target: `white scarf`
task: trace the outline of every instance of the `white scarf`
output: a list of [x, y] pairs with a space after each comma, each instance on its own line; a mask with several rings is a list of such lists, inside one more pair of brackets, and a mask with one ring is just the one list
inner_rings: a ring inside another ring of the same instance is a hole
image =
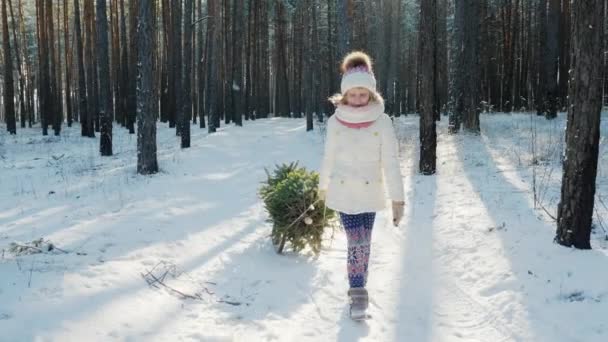
[[336, 117], [342, 121], [350, 123], [359, 123], [370, 122], [374, 121], [380, 117], [384, 112], [385, 107], [383, 102], [371, 102], [366, 105], [359, 107], [355, 107], [347, 105], [338, 105], [335, 111]]

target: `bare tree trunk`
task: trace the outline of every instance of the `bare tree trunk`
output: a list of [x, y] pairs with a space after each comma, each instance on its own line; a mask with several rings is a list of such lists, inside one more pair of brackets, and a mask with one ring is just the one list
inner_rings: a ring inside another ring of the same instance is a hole
[[136, 99], [136, 90], [137, 82], [136, 78], [137, 72], [136, 63], [138, 54], [137, 51], [137, 17], [140, 0], [130, 0], [130, 4], [129, 37], [130, 35], [129, 44], [129, 52], [128, 59], [129, 63], [128, 76], [128, 93], [126, 110], [127, 116], [127, 126], [130, 134], [134, 134], [135, 132], [134, 126], [136, 117], [137, 106]]
[[565, 106], [567, 102], [568, 88], [568, 74], [570, 67], [570, 43], [571, 25], [570, 0], [562, 0], [562, 9], [559, 26], [560, 30], [560, 58], [559, 81], [559, 95], [561, 107]]
[[286, 51], [287, 47], [286, 46], [287, 39], [286, 34], [286, 9], [284, 4], [281, 0], [277, 0], [275, 3], [277, 27], [276, 44], [276, 53], [277, 69], [275, 97], [275, 116], [288, 117], [290, 113], [289, 92], [288, 74]]
[[337, 12], [337, 20], [338, 18], [337, 27], [338, 49], [338, 55], [339, 59], [343, 58], [346, 54], [350, 48], [350, 44], [351, 30], [350, 24], [347, 12], [348, 6], [348, 0], [336, 0], [337, 4], [336, 10]]
[[73, 119], [72, 106], [71, 72], [70, 55], [69, 24], [68, 26], [68, 0], [63, 0], [64, 32], [64, 48], [65, 70], [65, 82], [66, 86], [65, 93], [65, 101], [67, 113], [68, 128], [72, 126]]
[[119, 83], [119, 98], [117, 101], [120, 114], [119, 113], [120, 122], [123, 127], [128, 127], [128, 108], [129, 76], [133, 72], [130, 72], [129, 59], [128, 39], [126, 23], [126, 12], [124, 2], [124, 0], [120, 0], [120, 65], [121, 73]]
[[419, 171], [424, 175], [433, 175], [436, 171], [436, 150], [437, 142], [435, 112], [436, 108], [436, 89], [435, 68], [437, 67], [436, 60], [436, 49], [437, 39], [435, 30], [436, 26], [436, 0], [422, 1], [420, 6], [421, 10], [420, 15], [420, 43], [419, 47], [420, 73], [421, 77], [419, 81], [420, 87], [420, 154]]
[[[205, 55], [207, 50], [208, 40], [208, 36], [204, 35], [203, 29], [203, 25], [199, 22], [199, 55], [200, 53], [198, 64], [198, 94], [199, 122], [200, 128], [206, 128], [206, 121], [205, 117], [206, 113], [205, 106], [205, 102], [206, 100], [205, 95], [206, 87], [205, 89], [206, 74], [205, 70], [208, 60]], [[199, 18], [203, 18], [203, 4], [201, 0], [199, 4], [199, 11], [198, 9]]]
[[53, 114], [52, 119], [52, 124], [55, 136], [60, 134], [62, 120], [62, 116], [60, 104], [61, 97], [59, 90], [57, 79], [57, 70], [56, 68], [58, 63], [55, 48], [55, 34], [53, 12], [52, 10], [53, 6], [51, 1], [47, 1], [45, 4], [45, 14], [47, 17], [45, 21], [47, 25], [47, 35], [48, 43], [47, 58], [50, 58], [49, 75], [49, 84], [50, 88], [49, 95], [51, 99], [51, 106]]
[[217, 99], [216, 95], [217, 83], [217, 76], [218, 72], [216, 67], [217, 63], [215, 50], [219, 48], [217, 46], [216, 23], [219, 21], [217, 17], [219, 13], [217, 6], [217, 0], [207, 0], [207, 8], [209, 17], [208, 21], [207, 36], [208, 47], [206, 52], [208, 61], [207, 66], [208, 70], [207, 75], [207, 85], [206, 89], [207, 93], [206, 98], [206, 111], [209, 115], [208, 120], [208, 132], [213, 134], [216, 130], [216, 126], [219, 121], [219, 117], [216, 104]]
[[153, 174], [158, 172], [156, 137], [156, 116], [154, 111], [156, 98], [154, 95], [153, 55], [154, 23], [155, 18], [153, 14], [154, 1], [142, 1], [139, 7], [138, 18], [139, 25], [137, 35], [138, 52], [137, 63], [138, 68], [137, 87], [137, 123], [138, 127], [137, 142], [137, 172], [140, 174]]
[[97, 63], [99, 67], [99, 92], [100, 96], [99, 103], [100, 129], [100, 152], [102, 156], [112, 156], [112, 119], [109, 111], [111, 98], [109, 76], [110, 76], [109, 63], [108, 25], [106, 9], [106, 0], [97, 0], [97, 9], [96, 13], [97, 19]]
[[[437, 0], [437, 17], [436, 21], [437, 39], [436, 60], [437, 66], [435, 69], [436, 73], [436, 100], [437, 105], [436, 116], [435, 120], [439, 121], [441, 117], [441, 111], [445, 110], [448, 97], [448, 71], [447, 22], [447, 0]], [[396, 54], [393, 58], [397, 60], [398, 56]]]
[[455, 98], [456, 104], [450, 127], [451, 132], [453, 133], [458, 131], [459, 118], [462, 118], [462, 123], [465, 129], [470, 132], [477, 133], [480, 131], [479, 117], [479, 102], [480, 68], [478, 57], [479, 45], [479, 19], [480, 13], [479, 2], [475, 0], [456, 0], [456, 17], [455, 21], [456, 29], [456, 47]]
[[193, 0], [185, 0], [184, 13], [184, 32], [183, 65], [184, 69], [183, 78], [183, 99], [181, 139], [181, 148], [190, 148], [190, 121], [192, 114], [192, 100], [191, 95], [192, 77], [191, 79], [192, 71], [191, 65], [192, 61], [192, 24]]
[[[21, 0], [18, 0], [19, 22], [19, 28], [21, 36], [21, 46], [23, 46], [23, 61], [25, 68], [24, 76], [25, 108], [24, 120], [28, 121], [28, 127], [31, 128], [34, 120], [33, 79], [34, 75], [31, 71], [30, 66], [32, 64], [28, 49], [24, 48], [28, 45], [25, 43], [29, 40], [25, 30], [24, 18], [23, 13], [23, 8]], [[21, 127], [24, 127], [25, 122], [23, 122]]]
[[244, 64], [242, 51], [243, 41], [243, 14], [244, 0], [235, 0], [233, 3], [233, 12], [232, 16], [233, 20], [233, 24], [232, 55], [232, 83], [229, 88], [232, 93], [233, 105], [233, 118], [235, 125], [242, 126], [243, 106], [243, 98], [245, 95], [243, 91], [243, 64]]
[[563, 166], [561, 198], [558, 208], [556, 240], [561, 245], [583, 249], [591, 249], [590, 238], [595, 194], [598, 159], [602, 89], [601, 79], [597, 76], [602, 74], [603, 19], [604, 0], [573, 1], [573, 30], [571, 50], [572, 63], [569, 93], [570, 104], [567, 119], [565, 160]]
[[543, 71], [545, 74], [545, 89], [546, 103], [544, 115], [548, 119], [552, 119], [557, 117], [558, 101], [558, 82], [557, 73], [559, 66], [559, 47], [558, 43], [559, 33], [559, 24], [561, 0], [549, 0], [549, 7], [547, 21], [546, 38], [547, 50], [543, 52], [544, 59], [543, 64]]
[[17, 26], [14, 14], [12, 2], [9, 0], [8, 4], [12, 21], [13, 39], [15, 47], [16, 63], [17, 63], [16, 68], [18, 73], [19, 83], [19, 110], [20, 122], [21, 128], [25, 128], [26, 115], [25, 102], [25, 80], [24, 73], [22, 69], [23, 64], [20, 52], [19, 44], [19, 40], [17, 37], [17, 31], [16, 26]]
[[306, 79], [305, 83], [307, 88], [304, 92], [304, 96], [306, 116], [306, 130], [309, 131], [313, 129], [313, 100], [310, 94], [314, 93], [314, 71], [313, 73], [314, 65], [314, 56], [313, 35], [314, 37], [313, 28], [314, 22], [316, 18], [315, 0], [308, 0], [307, 4], [311, 11], [313, 20], [312, 22], [307, 22], [305, 27], [306, 31], [305, 37], [306, 44], [305, 48], [306, 54], [306, 61], [305, 68]]
[[545, 55], [547, 52], [547, 17], [546, 13], [547, 3], [548, 0], [538, 0], [537, 17], [537, 38], [538, 36], [536, 54], [536, 70], [538, 73], [538, 80], [536, 86], [537, 115], [544, 115], [547, 107], [547, 69], [543, 63], [547, 62]]
[[87, 132], [89, 137], [95, 137], [95, 132], [94, 121], [97, 114], [97, 108], [96, 104], [97, 94], [94, 84], [96, 76], [96, 65], [93, 53], [93, 21], [94, 23], [93, 17], [92, 2], [85, 2], [84, 15], [85, 19], [84, 20], [86, 31], [86, 45], [85, 52], [87, 56], [87, 61], [86, 65], [87, 69], [87, 73], [86, 77], [87, 83], [87, 117], [86, 121], [87, 127]]
[[119, 87], [122, 71], [121, 73], [120, 54], [120, 39], [118, 0], [111, 0], [111, 6], [110, 10], [111, 16], [111, 44], [112, 48], [111, 61], [111, 69], [112, 81], [111, 79], [112, 87], [112, 100], [111, 104], [112, 118], [115, 121], [120, 122], [119, 115], [119, 97], [120, 99]]
[[74, 0], [74, 10], [76, 51], [78, 62], [78, 91], [79, 115], [81, 126], [81, 136], [90, 136], [88, 120], [89, 116], [88, 111], [86, 80], [85, 79], [84, 56], [83, 38], [82, 36], [80, 15], [79, 0]]
[[182, 11], [181, 0], [172, 0], [171, 3], [172, 41], [170, 42], [172, 45], [171, 49], [173, 54], [173, 64], [172, 66], [174, 95], [176, 103], [174, 108], [176, 120], [176, 134], [180, 136], [183, 123], [182, 117], [183, 111], [183, 105], [182, 101], [183, 97], [182, 89], [183, 85], [182, 66], [182, 19]]
[[56, 29], [56, 34], [54, 39], [56, 39], [56, 47], [54, 47], [54, 56], [55, 62], [53, 71], [54, 73], [54, 77], [55, 91], [54, 89], [57, 112], [56, 123], [55, 135], [59, 135], [61, 126], [62, 126], [64, 120], [63, 105], [63, 91], [61, 57], [61, 46], [60, 48], [61, 38], [60, 30], [61, 24], [61, 12], [59, 9], [59, 5], [58, 3], [56, 13]]
[[230, 4], [231, 0], [223, 0], [222, 8], [223, 14], [222, 16], [223, 20], [223, 48], [222, 50], [223, 56], [222, 60], [227, 62], [222, 63], [223, 83], [223, 90], [224, 114], [225, 124], [228, 124], [233, 121], [234, 108], [233, 97], [233, 79], [231, 63], [232, 65], [232, 33]]
[[4, 107], [7, 124], [7, 129], [10, 134], [16, 134], [16, 119], [14, 103], [14, 95], [13, 72], [11, 50], [9, 39], [7, 9], [6, 0], [2, 0], [2, 15], [3, 37], [4, 72]]

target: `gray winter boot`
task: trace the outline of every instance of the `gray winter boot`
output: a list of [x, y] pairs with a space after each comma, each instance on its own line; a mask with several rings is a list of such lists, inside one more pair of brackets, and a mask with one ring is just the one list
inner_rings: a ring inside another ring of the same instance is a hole
[[364, 288], [352, 288], [348, 290], [348, 295], [350, 299], [350, 315], [352, 319], [357, 320], [362, 320], [367, 318], [366, 310], [369, 304], [368, 291]]

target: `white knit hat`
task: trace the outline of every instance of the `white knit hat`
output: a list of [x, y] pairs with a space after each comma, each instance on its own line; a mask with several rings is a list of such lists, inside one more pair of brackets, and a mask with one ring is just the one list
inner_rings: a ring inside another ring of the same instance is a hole
[[368, 67], [363, 65], [348, 69], [342, 76], [341, 85], [341, 93], [344, 94], [349, 90], [353, 88], [360, 87], [368, 89], [371, 92], [376, 92], [376, 80], [374, 74], [370, 71]]

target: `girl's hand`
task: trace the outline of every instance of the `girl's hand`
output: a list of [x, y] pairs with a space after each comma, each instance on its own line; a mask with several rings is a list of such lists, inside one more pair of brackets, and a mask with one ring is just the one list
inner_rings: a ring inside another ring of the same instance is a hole
[[395, 227], [398, 227], [404, 213], [404, 204], [406, 204], [402, 201], [393, 201], [392, 203], [393, 223]]

